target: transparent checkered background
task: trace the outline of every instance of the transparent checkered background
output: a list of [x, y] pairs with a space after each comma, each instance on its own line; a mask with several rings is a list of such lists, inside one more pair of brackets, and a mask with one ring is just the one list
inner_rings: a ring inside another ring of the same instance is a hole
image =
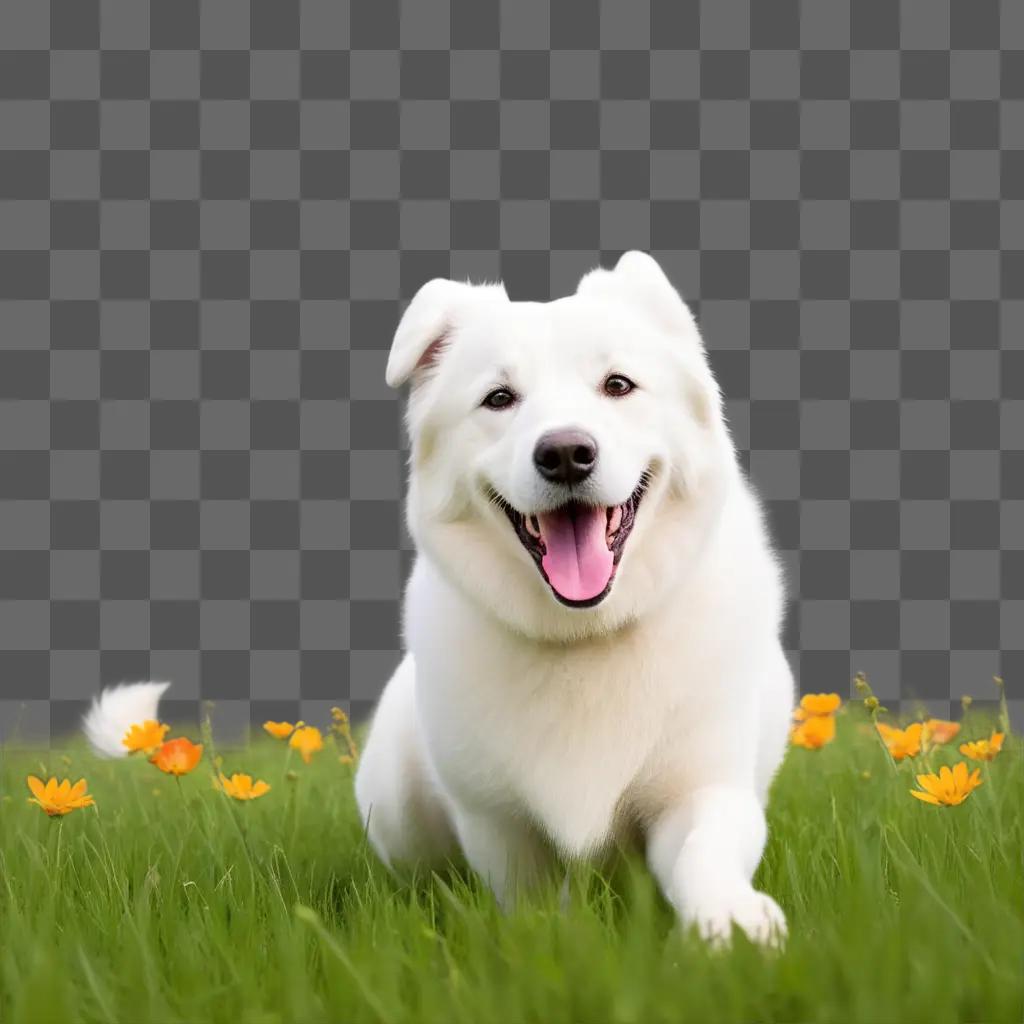
[[40, 738], [69, 728], [100, 684], [153, 676], [174, 680], [169, 717], [192, 717], [207, 698], [226, 732], [267, 717], [316, 719], [334, 702], [364, 716], [397, 659], [400, 590], [411, 559], [399, 512], [404, 457], [399, 402], [383, 385], [384, 359], [404, 301], [433, 275], [504, 279], [512, 298], [544, 299], [571, 291], [582, 272], [633, 247], [652, 251], [698, 312], [744, 456], [764, 496], [790, 575], [793, 601], [785, 640], [805, 690], [846, 689], [852, 671], [863, 668], [891, 708], [919, 697], [943, 713], [965, 693], [991, 697], [990, 675], [1001, 672], [1019, 711], [1024, 693], [1024, 4], [991, 0], [591, 1], [327, 0], [4, 0], [0, 15], [0, 734]]

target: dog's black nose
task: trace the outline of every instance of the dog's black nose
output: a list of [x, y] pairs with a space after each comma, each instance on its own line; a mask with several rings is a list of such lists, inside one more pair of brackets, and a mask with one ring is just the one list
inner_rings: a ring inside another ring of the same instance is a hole
[[550, 482], [563, 484], [577, 484], [586, 478], [592, 471], [597, 459], [597, 444], [593, 437], [581, 430], [556, 430], [544, 434], [538, 441], [534, 451], [534, 462], [539, 473]]

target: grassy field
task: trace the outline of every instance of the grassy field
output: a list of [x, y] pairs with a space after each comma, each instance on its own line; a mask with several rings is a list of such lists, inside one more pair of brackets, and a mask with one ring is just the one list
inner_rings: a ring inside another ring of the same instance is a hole
[[[5, 751], [0, 769], [0, 1020], [7, 1024], [221, 1021], [242, 1024], [384, 1021], [497, 1022], [871, 1022], [1021, 1021], [1024, 1008], [1024, 748], [1014, 736], [994, 762], [981, 766], [985, 783], [957, 808], [928, 806], [909, 797], [916, 765], [905, 761], [895, 771], [857, 710], [840, 713], [837, 741], [819, 751], [792, 749], [775, 785], [770, 808], [770, 843], [757, 880], [789, 914], [790, 939], [783, 953], [762, 952], [738, 937], [728, 950], [712, 950], [680, 931], [640, 863], [626, 857], [607, 878], [576, 867], [569, 909], [562, 911], [554, 891], [505, 917], [473, 878], [460, 869], [410, 885], [394, 883], [372, 860], [353, 809], [352, 774], [331, 744], [307, 766], [269, 738], [244, 751], [224, 751], [224, 770], [254, 772], [274, 787], [259, 800], [239, 805], [214, 789], [207, 764], [177, 782], [143, 761], [98, 762], [80, 746], [64, 752]], [[52, 819], [26, 800], [27, 773], [87, 778], [97, 806]], [[929, 757], [933, 765], [961, 760], [953, 743]], [[965, 723], [964, 739], [987, 734], [981, 720]]]

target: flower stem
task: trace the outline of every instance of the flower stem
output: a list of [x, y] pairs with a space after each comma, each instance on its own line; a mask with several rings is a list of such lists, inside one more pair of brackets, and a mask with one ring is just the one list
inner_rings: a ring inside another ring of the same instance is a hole
[[1002, 678], [994, 675], [993, 679], [999, 691], [999, 714], [1000, 730], [1006, 735], [1011, 734], [1011, 728], [1008, 707], [1005, 690], [1005, 684]]
[[249, 842], [247, 828], [239, 816], [239, 809], [234, 806], [234, 801], [225, 796], [229, 803], [229, 814], [232, 819], [239, 834], [250, 870], [250, 879], [251, 895], [254, 901], [256, 890], [256, 860]]
[[870, 712], [873, 730], [877, 740], [883, 750], [890, 767], [894, 773], [898, 772], [897, 763], [877, 727], [878, 708], [874, 708]]
[[54, 875], [58, 880], [60, 876], [64, 818], [62, 816], [58, 818], [57, 841], [56, 847], [55, 868]]
[[174, 777], [176, 785], [176, 788], [180, 796], [187, 814], [190, 818], [192, 816], [190, 807], [189, 807], [187, 798], [182, 787], [181, 779], [180, 775], [175, 774]]
[[879, 713], [884, 710], [872, 690], [866, 676], [862, 671], [855, 674], [854, 683], [856, 690], [863, 695], [863, 703], [871, 719], [873, 731], [885, 754], [887, 761], [894, 772], [898, 771], [896, 762], [878, 727], [877, 718]]

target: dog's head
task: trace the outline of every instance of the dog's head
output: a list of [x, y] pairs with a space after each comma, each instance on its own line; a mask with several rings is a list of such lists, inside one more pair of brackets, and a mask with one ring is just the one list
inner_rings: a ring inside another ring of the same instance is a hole
[[437, 279], [425, 284], [411, 301], [398, 328], [387, 366], [387, 382], [395, 388], [411, 380], [407, 422], [413, 446], [407, 522], [419, 547], [453, 583], [513, 627], [532, 636], [567, 639], [608, 631], [648, 611], [678, 582], [709, 534], [736, 459], [722, 417], [720, 396], [691, 313], [654, 260], [641, 252], [628, 252], [612, 271], [597, 269], [584, 276], [575, 294], [549, 303], [511, 302], [501, 285], [474, 285]]

